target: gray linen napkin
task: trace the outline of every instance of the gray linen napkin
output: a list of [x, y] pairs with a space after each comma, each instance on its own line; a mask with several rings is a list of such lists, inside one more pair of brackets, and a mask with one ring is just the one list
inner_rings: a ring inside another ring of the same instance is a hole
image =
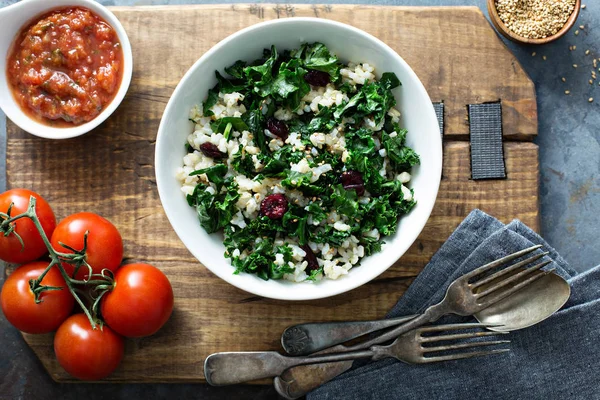
[[[600, 266], [579, 275], [538, 235], [518, 220], [506, 225], [479, 210], [474, 210], [461, 224], [436, 254], [387, 316], [390, 317], [419, 313], [442, 299], [448, 285], [457, 277], [486, 263], [535, 244], [543, 244], [543, 251], [548, 251], [558, 274], [569, 280], [572, 290], [571, 298], [559, 312], [540, 324], [510, 334], [510, 352], [493, 356], [425, 365], [410, 365], [390, 359], [366, 364], [353, 369], [309, 394], [308, 400], [341, 399], [376, 399], [380, 400], [417, 399], [504, 399], [600, 399], [600, 284]], [[468, 321], [469, 318], [451, 316], [441, 319], [440, 323]]]

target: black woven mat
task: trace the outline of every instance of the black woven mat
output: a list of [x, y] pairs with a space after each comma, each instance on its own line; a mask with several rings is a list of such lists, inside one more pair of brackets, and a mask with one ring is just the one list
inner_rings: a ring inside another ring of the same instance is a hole
[[473, 104], [468, 105], [470, 131], [471, 157], [471, 165], [472, 179], [476, 180], [485, 179], [495, 179], [506, 178], [502, 139], [502, 127], [501, 102], [495, 103]]
[[443, 136], [444, 132], [444, 103], [442, 102], [436, 102], [438, 103], [433, 103], [433, 106], [436, 114], [440, 132]]

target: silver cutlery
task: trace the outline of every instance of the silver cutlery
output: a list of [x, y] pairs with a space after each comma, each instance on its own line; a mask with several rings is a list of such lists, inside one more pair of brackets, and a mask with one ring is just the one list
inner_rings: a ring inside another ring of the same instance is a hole
[[[307, 323], [291, 326], [285, 329], [281, 337], [281, 343], [284, 350], [290, 355], [306, 355], [319, 350], [331, 347], [337, 344], [343, 343], [364, 335], [387, 328], [397, 326], [417, 317], [417, 315], [406, 316], [382, 320], [368, 321], [335, 322], [315, 323]], [[312, 351], [306, 351], [308, 350], [317, 349]]]
[[[423, 327], [413, 330], [398, 337], [392, 344], [384, 346], [373, 345], [367, 350], [303, 357], [289, 357], [273, 351], [263, 352], [227, 352], [211, 354], [205, 361], [204, 369], [207, 382], [214, 386], [231, 385], [276, 376], [293, 367], [301, 365], [351, 360], [366, 358], [377, 360], [389, 357], [412, 364], [420, 364], [463, 359], [507, 352], [508, 348], [498, 348], [473, 351], [469, 350], [487, 346], [496, 346], [509, 343], [509, 340], [488, 340], [490, 336], [504, 335], [508, 332], [480, 331], [487, 325], [476, 323], [465, 323]], [[445, 345], [441, 342], [452, 342]], [[475, 341], [469, 339], [484, 339]]]
[[[513, 275], [509, 275], [512, 271], [529, 264], [543, 257], [546, 253], [537, 254], [522, 261], [500, 270], [488, 276], [477, 278], [484, 273], [506, 264], [541, 247], [537, 245], [520, 251], [480, 267], [456, 279], [448, 288], [444, 299], [439, 303], [430, 307], [421, 315], [414, 318], [409, 322], [369, 342], [369, 345], [384, 342], [412, 329], [434, 321], [447, 314], [455, 314], [463, 316], [472, 315], [507, 297], [552, 271], [545, 271], [541, 274], [531, 275], [552, 261], [545, 261]], [[319, 324], [301, 324], [287, 328], [282, 335], [282, 347], [290, 355], [301, 355], [310, 354], [360, 336], [359, 328], [364, 327], [372, 328], [371, 332], [376, 330], [395, 325], [393, 322], [374, 321], [365, 323], [337, 323], [327, 323], [326, 328], [331, 329], [331, 332], [324, 331]], [[354, 350], [369, 347], [363, 343], [345, 350]]]
[[[361, 350], [393, 339], [401, 334], [438, 319], [445, 314], [473, 315], [507, 298], [551, 273], [553, 270], [539, 271], [552, 261], [544, 261], [521, 271], [517, 271], [543, 257], [546, 253], [541, 253], [511, 265], [509, 263], [532, 252], [542, 246], [536, 245], [509, 255], [478, 268], [456, 279], [449, 287], [443, 300], [439, 303], [430, 307], [420, 316], [377, 337], [353, 346], [346, 346], [340, 345], [327, 349], [321, 353], [335, 353]], [[339, 363], [323, 364], [317, 366], [309, 365], [294, 368], [287, 371], [280, 377], [275, 377], [274, 384], [279, 394], [289, 399], [298, 398], [350, 368], [353, 362], [337, 362]], [[311, 340], [303, 340], [304, 346], [295, 346], [294, 350], [300, 354], [315, 351]]]

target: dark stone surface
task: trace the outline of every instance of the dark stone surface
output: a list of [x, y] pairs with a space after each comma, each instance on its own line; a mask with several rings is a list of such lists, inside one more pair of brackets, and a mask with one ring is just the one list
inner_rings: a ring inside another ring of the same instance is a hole
[[[600, 6], [596, 1], [588, 0], [586, 9], [582, 10], [577, 24], [586, 26], [577, 36], [573, 30], [557, 42], [540, 47], [532, 47], [507, 43], [536, 84], [538, 99], [539, 135], [535, 142], [540, 146], [542, 234], [565, 258], [577, 270], [582, 271], [600, 263], [600, 133], [598, 129], [600, 125], [600, 87], [597, 80], [590, 86], [592, 59], [600, 57], [600, 31], [597, 27], [600, 20]], [[189, 398], [212, 399], [274, 399], [278, 397], [270, 386], [241, 386], [225, 388], [213, 388], [206, 385], [176, 384], [57, 384], [52, 381], [30, 349], [26, 345], [17, 331], [8, 324], [4, 317], [0, 315], [0, 399], [136, 399]], [[368, 3], [383, 5], [477, 5], [487, 14], [484, 0], [379, 0]], [[236, 1], [226, 0], [193, 1], [189, 0], [101, 0], [104, 5], [143, 5], [205, 3], [231, 3]], [[5, 160], [5, 119], [0, 112], [0, 159]], [[0, 161], [0, 187], [5, 187], [5, 163]], [[366, 0], [345, 0], [333, 2], [354, 3], [366, 3]], [[0, 0], [0, 7], [12, 4], [15, 0]], [[3, 283], [3, 270], [0, 274], [0, 284]], [[595, 99], [592, 104], [587, 101], [591, 96]], [[574, 45], [577, 49], [570, 52], [569, 47]], [[570, 95], [565, 95], [564, 90], [570, 90]], [[295, 1], [300, 4], [313, 1]], [[591, 53], [586, 56], [584, 52], [589, 49]]]

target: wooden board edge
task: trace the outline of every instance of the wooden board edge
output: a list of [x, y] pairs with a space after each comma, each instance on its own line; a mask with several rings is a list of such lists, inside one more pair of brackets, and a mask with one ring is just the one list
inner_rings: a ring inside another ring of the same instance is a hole
[[522, 148], [529, 149], [535, 151], [537, 163], [536, 163], [535, 167], [537, 170], [536, 180], [535, 195], [537, 199], [537, 214], [535, 218], [535, 226], [529, 226], [533, 231], [540, 235], [542, 234], [541, 229], [541, 202], [540, 191], [541, 179], [540, 170], [541, 172], [539, 157], [539, 147], [536, 143], [532, 142], [525, 142], [509, 141], [502, 144], [509, 148], [518, 146]]
[[[39, 364], [43, 367], [47, 374], [54, 382], [59, 383], [65, 383], [70, 381], [62, 379], [60, 375], [56, 375], [56, 371], [52, 371], [50, 368], [51, 364], [41, 361], [46, 358], [44, 354], [40, 354], [38, 351], [38, 346], [32, 346], [28, 340], [27, 341], [26, 333], [19, 331], [19, 333], [24, 342], [27, 346], [35, 355]], [[54, 332], [44, 335], [53, 335], [56, 333]]]
[[383, 5], [358, 4], [342, 3], [338, 4], [324, 3], [320, 4], [280, 3], [233, 3], [229, 4], [184, 4], [162, 5], [117, 6], [107, 6], [112, 11], [126, 11], [171, 10], [175, 8], [189, 10], [202, 9], [229, 10], [227, 9], [240, 10], [262, 8], [273, 8], [274, 10], [288, 7], [311, 10], [320, 7], [342, 8], [349, 9], [384, 9], [389, 8], [410, 11], [425, 11], [433, 9], [440, 11], [452, 10], [469, 11], [475, 11], [481, 14], [485, 19], [485, 16], [479, 7], [475, 6], [405, 6]]

